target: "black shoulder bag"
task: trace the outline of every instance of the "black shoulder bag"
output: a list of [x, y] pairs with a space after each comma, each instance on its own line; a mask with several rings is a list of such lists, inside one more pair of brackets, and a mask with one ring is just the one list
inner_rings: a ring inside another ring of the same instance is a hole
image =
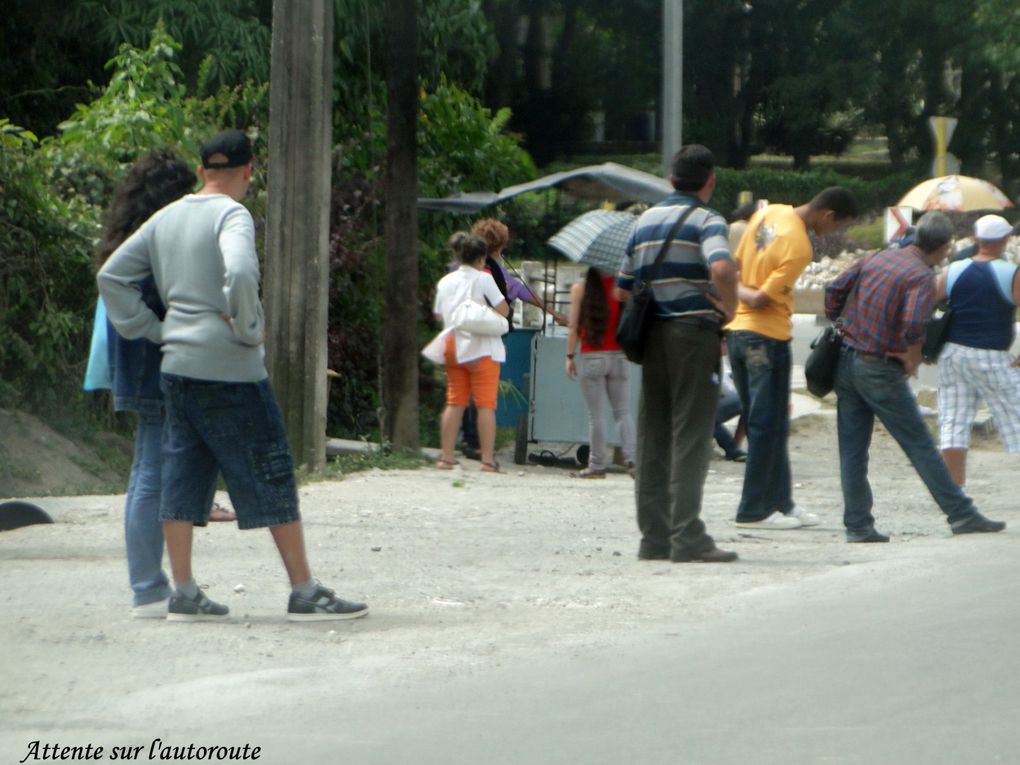
[[926, 331], [921, 350], [922, 359], [926, 363], [935, 365], [944, 346], [948, 340], [951, 320], [953, 316], [953, 311], [948, 298], [944, 298], [936, 304], [931, 319], [926, 327]]
[[693, 204], [684, 211], [673, 225], [663, 242], [654, 262], [653, 269], [646, 281], [636, 280], [630, 299], [625, 303], [621, 312], [616, 332], [616, 340], [630, 362], [638, 364], [642, 363], [649, 326], [655, 316], [655, 303], [651, 283], [656, 279], [666, 254], [672, 241], [686, 220], [700, 204]]
[[833, 324], [823, 329], [810, 346], [811, 350], [805, 362], [804, 372], [807, 390], [820, 399], [833, 390], [842, 346], [841, 319], [856, 292], [862, 277], [864, 263], [861, 268], [837, 318]]

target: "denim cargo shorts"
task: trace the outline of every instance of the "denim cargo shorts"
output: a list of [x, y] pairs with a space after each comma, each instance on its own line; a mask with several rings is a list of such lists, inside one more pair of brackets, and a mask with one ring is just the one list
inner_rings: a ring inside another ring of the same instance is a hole
[[165, 398], [166, 416], [162, 445], [163, 470], [160, 521], [205, 522], [211, 506], [218, 472], [222, 472], [241, 530], [278, 525], [300, 520], [293, 464], [280, 411], [277, 405], [268, 379], [253, 383], [206, 381], [163, 373], [160, 384]]

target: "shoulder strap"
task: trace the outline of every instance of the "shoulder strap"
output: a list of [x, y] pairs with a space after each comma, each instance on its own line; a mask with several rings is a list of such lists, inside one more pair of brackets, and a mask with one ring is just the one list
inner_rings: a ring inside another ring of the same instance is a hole
[[645, 281], [650, 283], [656, 279], [662, 263], [672, 241], [692, 212], [702, 206], [696, 202], [690, 205], [677, 219], [664, 239], [653, 265], [653, 270], [649, 276]]
[[844, 302], [839, 315], [834, 323], [839, 323], [856, 294], [857, 290], [862, 278], [864, 267], [869, 260], [879, 253], [877, 252], [867, 256], [861, 260], [857, 275], [851, 288]]

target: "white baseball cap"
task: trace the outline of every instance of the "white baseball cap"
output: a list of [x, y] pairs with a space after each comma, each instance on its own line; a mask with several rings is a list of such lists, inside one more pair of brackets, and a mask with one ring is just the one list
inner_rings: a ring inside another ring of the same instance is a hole
[[982, 240], [999, 240], [1011, 236], [1014, 232], [1013, 226], [1004, 218], [998, 215], [989, 214], [978, 219], [975, 224], [975, 238]]

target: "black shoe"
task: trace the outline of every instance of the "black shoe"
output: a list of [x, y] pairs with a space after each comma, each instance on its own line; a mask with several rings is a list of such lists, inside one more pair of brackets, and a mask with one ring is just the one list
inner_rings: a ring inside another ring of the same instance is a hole
[[479, 448], [473, 447], [465, 443], [461, 445], [461, 452], [466, 459], [475, 460], [481, 460], [481, 453]]
[[889, 536], [881, 533], [871, 526], [871, 528], [857, 531], [853, 530], [846, 530], [846, 537], [848, 543], [888, 543], [890, 540]]
[[737, 552], [726, 551], [714, 546], [710, 548], [699, 552], [693, 552], [687, 551], [674, 553], [669, 557], [674, 562], [694, 562], [717, 563], [724, 563], [736, 561], [738, 558]]
[[639, 546], [638, 559], [644, 561], [662, 561], [670, 559], [670, 554], [668, 548], [661, 548], [643, 545]]
[[963, 519], [952, 523], [951, 528], [953, 534], [982, 533], [992, 533], [1002, 531], [1007, 527], [1005, 522], [991, 520], [976, 511], [970, 515]]
[[172, 594], [168, 603], [167, 620], [172, 621], [198, 621], [221, 620], [227, 618], [229, 614], [229, 607], [210, 600], [200, 590], [193, 599], [177, 591]]
[[321, 621], [354, 619], [366, 616], [369, 610], [367, 604], [349, 601], [336, 597], [334, 591], [319, 585], [311, 598], [305, 599], [293, 591], [289, 598], [287, 618], [290, 621]]

